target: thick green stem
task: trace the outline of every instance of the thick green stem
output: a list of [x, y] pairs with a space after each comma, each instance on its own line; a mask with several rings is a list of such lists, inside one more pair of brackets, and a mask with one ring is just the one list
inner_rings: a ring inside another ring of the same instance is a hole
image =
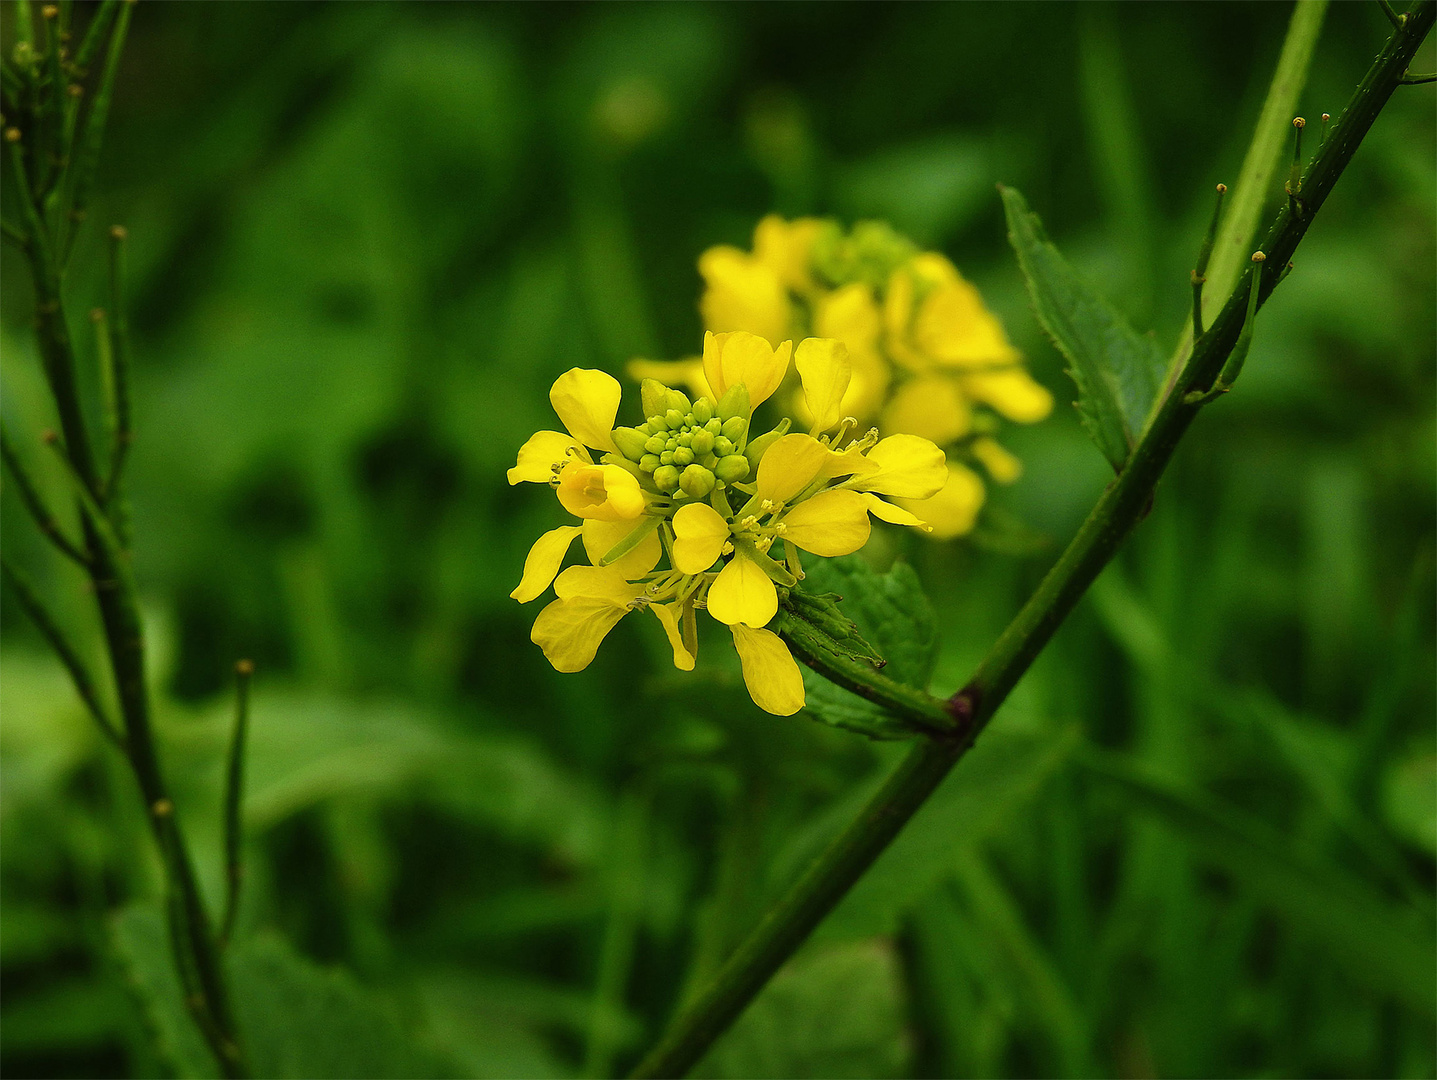
[[[946, 702], [931, 697], [916, 707], [910, 691], [896, 692], [889, 681], [865, 677], [860, 666], [841, 672], [840, 683], [901, 716], [928, 725], [943, 710], [956, 721], [952, 734], [920, 741], [857, 818], [808, 868], [716, 975], [706, 990], [674, 1020], [668, 1032], [632, 1073], [635, 1077], [680, 1077], [693, 1066], [860, 877], [962, 757], [1065, 618], [1149, 508], [1158, 480], [1199, 407], [1184, 402], [1187, 391], [1210, 386], [1236, 343], [1247, 312], [1247, 282], [1239, 286], [1202, 339], [1117, 479], [1110, 485], [1064, 553], [985, 658], [968, 684]], [[1262, 248], [1278, 268], [1290, 259], [1315, 214], [1396, 86], [1437, 15], [1437, 2], [1415, 3], [1375, 61], [1302, 180], [1301, 199], [1284, 207]], [[800, 658], [828, 676], [829, 657], [800, 654]], [[1261, 282], [1260, 301], [1268, 296], [1280, 277], [1271, 273]]]

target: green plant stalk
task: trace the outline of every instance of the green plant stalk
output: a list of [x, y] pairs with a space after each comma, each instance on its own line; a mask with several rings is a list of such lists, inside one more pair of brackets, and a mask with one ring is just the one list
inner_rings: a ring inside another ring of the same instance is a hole
[[66, 536], [58, 521], [40, 496], [36, 485], [11, 443], [7, 431], [0, 426], [0, 457], [11, 473], [23, 504], [40, 531], [63, 553], [82, 567], [88, 566], [88, 557], [78, 546]]
[[[909, 693], [897, 694], [877, 678], [859, 677], [859, 667], [843, 672], [849, 690], [861, 683], [865, 697], [919, 723], [930, 722], [935, 708], [946, 709], [956, 722], [951, 734], [919, 741], [850, 826], [823, 851], [762, 920], [696, 1000], [675, 1019], [663, 1037], [631, 1074], [635, 1077], [671, 1077], [685, 1075], [868, 868], [967, 751], [1061, 623], [1148, 510], [1159, 478], [1200, 406], [1184, 403], [1185, 392], [1210, 386], [1237, 342], [1248, 306], [1244, 281], [1207, 331], [1125, 465], [1040, 586], [996, 642], [967, 685], [946, 701], [930, 697], [922, 710], [915, 709]], [[1261, 248], [1278, 267], [1286, 265], [1323, 202], [1395, 88], [1437, 16], [1437, 1], [1415, 3], [1383, 48], [1303, 178], [1301, 201], [1284, 206]], [[830, 660], [800, 652], [799, 657], [824, 675]], [[1263, 280], [1259, 300], [1265, 300], [1279, 280], [1275, 273]]]
[[244, 783], [244, 760], [248, 723], [250, 684], [254, 669], [251, 660], [241, 660], [236, 665], [236, 703], [235, 722], [227, 762], [224, 809], [224, 842], [226, 861], [226, 900], [218, 943], [223, 950], [231, 938], [236, 918], [243, 876], [241, 815]]

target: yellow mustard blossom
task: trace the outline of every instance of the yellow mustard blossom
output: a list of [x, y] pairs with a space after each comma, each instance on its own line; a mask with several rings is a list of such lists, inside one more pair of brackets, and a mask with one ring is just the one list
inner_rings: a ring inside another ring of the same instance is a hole
[[[850, 377], [840, 401], [824, 400], [823, 406], [890, 434], [916, 434], [946, 449], [950, 467], [946, 488], [924, 507], [935, 538], [955, 537], [971, 531], [986, 496], [979, 468], [995, 483], [1013, 483], [1021, 473], [1021, 462], [994, 440], [1001, 420], [1033, 424], [1052, 412], [1052, 396], [1029, 375], [997, 318], [988, 310], [976, 288], [940, 253], [924, 252], [880, 222], [861, 222], [845, 233], [835, 222], [817, 219], [784, 220], [771, 214], [756, 226], [751, 252], [728, 246], [712, 247], [698, 259], [705, 287], [699, 305], [706, 329], [716, 332], [746, 330], [774, 344], [808, 334], [846, 344]], [[704, 364], [697, 357], [674, 362], [635, 360], [628, 369], [635, 378], [653, 378], [686, 385], [696, 395], [712, 393]], [[803, 423], [826, 418], [808, 410], [806, 396], [795, 394], [782, 397], [786, 409]]]
[[[680, 670], [693, 669], [697, 650], [696, 610], [703, 609], [730, 630], [750, 695], [761, 708], [779, 715], [793, 714], [805, 703], [801, 673], [785, 642], [769, 626], [778, 614], [780, 591], [804, 578], [801, 551], [824, 558], [852, 553], [868, 542], [871, 517], [924, 530], [931, 527], [918, 515], [948, 487], [949, 467], [942, 449], [913, 434], [858, 433], [856, 420], [841, 410], [854, 374], [847, 349], [841, 341], [819, 338], [774, 343], [750, 332], [707, 332], [698, 366], [705, 390], [693, 398], [650, 378], [640, 388], [645, 422], [635, 427], [614, 426], [621, 398], [618, 382], [603, 372], [573, 369], [557, 379], [549, 396], [566, 432], [540, 431], [523, 444], [508, 480], [551, 483], [562, 507], [580, 521], [545, 532], [532, 546], [512, 597], [527, 604], [553, 586], [556, 597], [536, 618], [531, 635], [557, 671], [580, 671], [592, 661], [605, 635], [631, 610], [650, 610], [660, 621]], [[779, 390], [791, 366], [796, 369], [812, 422], [808, 433], [790, 431], [790, 420], [757, 437], [751, 430], [754, 408]], [[561, 568], [575, 538], [581, 538], [589, 563]]]

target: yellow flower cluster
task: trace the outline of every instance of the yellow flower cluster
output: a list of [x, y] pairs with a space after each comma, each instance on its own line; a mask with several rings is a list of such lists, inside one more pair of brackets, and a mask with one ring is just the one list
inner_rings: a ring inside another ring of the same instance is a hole
[[[693, 399], [654, 380], [644, 380], [641, 393], [645, 422], [637, 427], [615, 427], [622, 392], [617, 381], [602, 371], [572, 369], [555, 380], [549, 398], [566, 432], [539, 431], [522, 446], [508, 480], [550, 483], [562, 507], [581, 521], [545, 532], [531, 548], [514, 599], [529, 603], [553, 585], [557, 598], [538, 615], [530, 636], [557, 670], [570, 673], [588, 667], [605, 635], [630, 611], [650, 609], [664, 628], [678, 669], [692, 670], [697, 649], [696, 609], [704, 608], [731, 631], [749, 692], [760, 708], [784, 716], [798, 711], [805, 701], [801, 673], [786, 645], [768, 626], [778, 614], [778, 586], [791, 587], [804, 577], [799, 551], [827, 557], [852, 553], [868, 542], [871, 514], [894, 524], [929, 528], [916, 514], [944, 487], [949, 472], [943, 451], [929, 440], [905, 433], [881, 439], [875, 429], [859, 435], [843, 408], [854, 378], [846, 347], [839, 341], [814, 338], [777, 345], [742, 331], [706, 334], [701, 365], [708, 392]], [[809, 433], [789, 432], [790, 420], [755, 438], [750, 429], [754, 408], [778, 391], [793, 361], [811, 420]], [[590, 564], [560, 569], [575, 537], [581, 539]]]
[[[882, 223], [863, 221], [845, 233], [831, 220], [767, 217], [756, 226], [752, 252], [725, 245], [711, 248], [698, 259], [706, 288], [699, 305], [706, 328], [712, 332], [748, 331], [772, 342], [811, 334], [846, 344], [853, 375], [840, 409], [861, 424], [875, 423], [884, 434], [906, 433], [920, 436], [948, 449], [949, 481], [925, 509], [936, 539], [970, 532], [986, 494], [977, 466], [999, 483], [1010, 483], [1021, 474], [1021, 463], [994, 439], [1000, 416], [1021, 423], [1037, 422], [1051, 413], [1052, 396], [1028, 374], [997, 319], [985, 306], [975, 287], [941, 254], [922, 251]], [[707, 393], [703, 364], [694, 359], [675, 362], [633, 361], [630, 373], [685, 383], [696, 393]], [[804, 418], [803, 401], [796, 396], [787, 400], [790, 413]]]

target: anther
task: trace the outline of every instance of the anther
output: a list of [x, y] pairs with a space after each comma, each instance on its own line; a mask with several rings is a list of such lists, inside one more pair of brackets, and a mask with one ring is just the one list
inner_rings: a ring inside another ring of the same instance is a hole
[[155, 801], [151, 806], [152, 814], [157, 818], [164, 818], [169, 816], [173, 811], [173, 803], [167, 798], [162, 798]]
[[21, 139], [21, 133], [19, 129], [15, 127], [10, 127], [5, 130], [4, 136], [6, 141], [12, 143], [18, 143]]

